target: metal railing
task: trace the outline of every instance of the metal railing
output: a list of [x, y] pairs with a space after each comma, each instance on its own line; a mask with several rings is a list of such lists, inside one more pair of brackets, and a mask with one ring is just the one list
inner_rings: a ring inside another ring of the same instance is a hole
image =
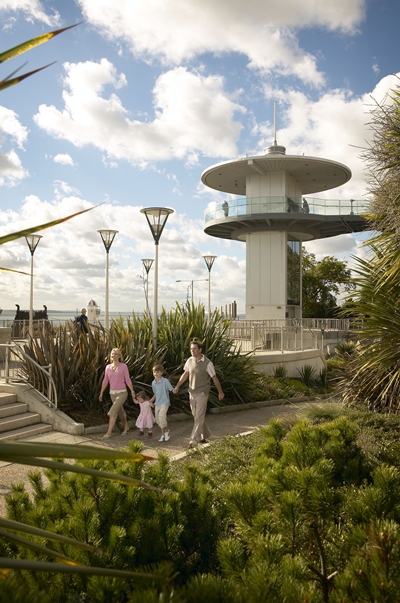
[[57, 410], [58, 406], [57, 391], [52, 375], [52, 365], [41, 366], [33, 359], [15, 342], [0, 344], [0, 381], [7, 383], [27, 383], [40, 394], [44, 402], [53, 408]]
[[243, 197], [221, 202], [211, 202], [208, 206], [205, 212], [205, 222], [222, 218], [255, 214], [276, 213], [294, 213], [323, 215], [328, 216], [335, 215], [342, 216], [369, 214], [369, 203], [367, 200], [321, 199], [308, 197], [291, 198], [287, 196], [277, 196], [273, 197]]
[[324, 350], [327, 344], [334, 344], [344, 340], [352, 325], [348, 319], [279, 319], [275, 320], [233, 320], [226, 333], [227, 337], [233, 339], [243, 352], [289, 352], [316, 349]]

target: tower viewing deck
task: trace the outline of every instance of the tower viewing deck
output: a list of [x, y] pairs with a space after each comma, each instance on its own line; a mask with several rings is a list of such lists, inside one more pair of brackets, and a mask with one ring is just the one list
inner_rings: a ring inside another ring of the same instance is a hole
[[245, 241], [248, 234], [254, 232], [288, 231], [302, 240], [309, 240], [329, 237], [352, 232], [359, 232], [365, 230], [367, 224], [364, 216], [368, 213], [368, 202], [364, 200], [322, 199], [310, 197], [292, 198], [286, 196], [242, 198], [217, 203], [211, 202], [205, 212], [205, 233], [220, 238]]

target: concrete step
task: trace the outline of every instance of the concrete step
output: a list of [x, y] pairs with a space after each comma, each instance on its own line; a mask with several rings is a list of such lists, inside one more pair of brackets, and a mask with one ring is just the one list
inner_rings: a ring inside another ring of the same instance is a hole
[[33, 437], [52, 430], [52, 426], [47, 424], [42, 423], [38, 423], [33, 425], [27, 426], [21, 428], [6, 432], [0, 433], [0, 441], [26, 439]]
[[17, 415], [22, 414], [28, 412], [29, 408], [26, 403], [20, 403], [16, 402], [14, 403], [0, 406], [0, 419], [3, 418]]
[[6, 417], [0, 419], [0, 433], [11, 431], [30, 425], [39, 423], [41, 418], [39, 414], [35, 413], [28, 412], [21, 415], [14, 417]]
[[5, 405], [11, 404], [17, 401], [17, 396], [15, 395], [17, 394], [0, 392], [0, 406]]

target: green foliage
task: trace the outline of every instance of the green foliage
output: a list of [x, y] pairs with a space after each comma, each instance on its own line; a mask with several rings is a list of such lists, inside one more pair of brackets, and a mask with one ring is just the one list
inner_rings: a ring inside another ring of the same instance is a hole
[[[163, 488], [162, 495], [149, 490], [131, 489], [115, 482], [107, 482], [91, 476], [68, 475], [58, 471], [47, 472], [50, 483], [46, 486], [39, 475], [32, 475], [35, 500], [31, 500], [20, 485], [7, 500], [9, 516], [96, 545], [100, 551], [75, 550], [70, 544], [43, 542], [48, 546], [85, 564], [133, 570], [135, 576], [125, 581], [104, 577], [20, 572], [13, 577], [15, 592], [27, 592], [35, 603], [35, 593], [44, 592], [53, 603], [83, 600], [88, 603], [110, 600], [151, 603], [167, 600], [176, 603], [209, 601], [241, 603], [273, 602], [358, 603], [362, 601], [397, 601], [400, 571], [400, 508], [397, 495], [400, 487], [399, 435], [395, 418], [368, 413], [363, 408], [349, 409], [337, 404], [321, 405], [316, 409], [307, 409], [307, 419], [275, 419], [249, 437], [228, 438], [171, 466], [164, 455], [154, 464], [100, 461], [86, 465], [107, 471], [112, 470]], [[26, 555], [23, 545], [14, 543], [0, 551], [4, 555]], [[39, 551], [29, 551], [30, 559], [44, 558]]]
[[307, 387], [312, 387], [316, 380], [317, 371], [316, 370], [312, 365], [305, 365], [300, 369], [298, 369], [299, 378], [302, 380]]
[[283, 365], [277, 365], [274, 369], [273, 374], [274, 378], [278, 379], [282, 379], [286, 378], [287, 374], [287, 367]]
[[340, 292], [340, 284], [347, 291], [353, 289], [354, 285], [351, 280], [351, 271], [347, 267], [347, 263], [332, 256], [328, 256], [318, 262], [314, 254], [307, 252], [303, 247], [302, 275], [303, 309], [303, 318], [327, 318], [335, 316], [335, 312], [337, 307], [337, 297]]

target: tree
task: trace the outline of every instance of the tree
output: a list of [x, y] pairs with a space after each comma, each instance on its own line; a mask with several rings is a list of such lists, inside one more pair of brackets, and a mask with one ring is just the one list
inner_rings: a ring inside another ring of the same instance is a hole
[[345, 261], [341, 261], [331, 255], [318, 262], [314, 254], [307, 252], [303, 247], [302, 279], [303, 281], [302, 287], [303, 297], [303, 317], [308, 318], [328, 318], [334, 316], [337, 306], [337, 297], [341, 290], [341, 284], [346, 292], [355, 287], [351, 280], [351, 272]]

